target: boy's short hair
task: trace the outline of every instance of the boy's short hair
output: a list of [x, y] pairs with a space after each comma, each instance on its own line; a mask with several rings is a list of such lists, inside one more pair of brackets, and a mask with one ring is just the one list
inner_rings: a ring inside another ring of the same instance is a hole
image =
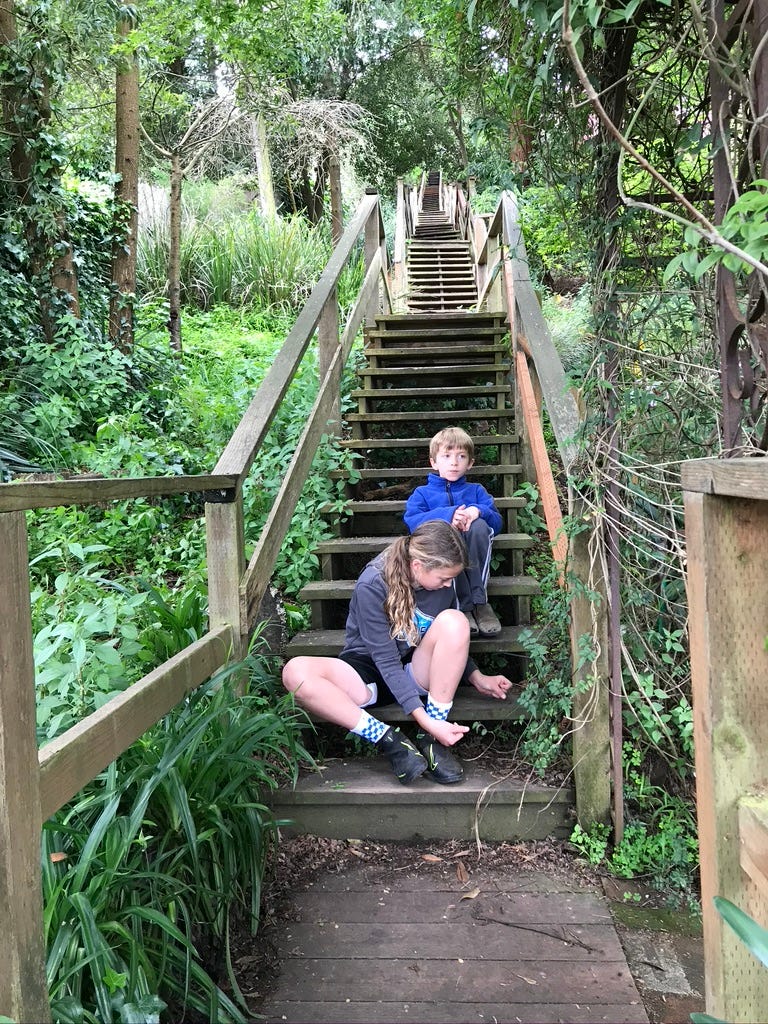
[[474, 443], [469, 434], [461, 428], [455, 427], [448, 427], [438, 432], [431, 440], [429, 451], [430, 460], [435, 459], [442, 448], [458, 448], [466, 452], [470, 460], [474, 460]]

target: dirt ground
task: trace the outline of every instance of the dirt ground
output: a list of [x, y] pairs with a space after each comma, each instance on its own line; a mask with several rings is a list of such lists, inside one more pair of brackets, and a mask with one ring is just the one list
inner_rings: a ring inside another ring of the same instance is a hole
[[258, 1006], [280, 969], [274, 938], [282, 926], [296, 917], [295, 896], [323, 874], [343, 873], [352, 865], [367, 861], [384, 878], [402, 871], [430, 870], [439, 862], [449, 871], [499, 870], [526, 867], [603, 892], [611, 908], [626, 956], [651, 1024], [688, 1024], [691, 1012], [703, 1010], [703, 954], [700, 928], [697, 918], [685, 910], [671, 910], [663, 894], [639, 884], [603, 876], [577, 857], [565, 842], [554, 840], [472, 845], [443, 842], [412, 844], [334, 840], [302, 835], [279, 844], [262, 898], [262, 915], [257, 942], [244, 930], [233, 943], [232, 960], [238, 986], [248, 1002]]

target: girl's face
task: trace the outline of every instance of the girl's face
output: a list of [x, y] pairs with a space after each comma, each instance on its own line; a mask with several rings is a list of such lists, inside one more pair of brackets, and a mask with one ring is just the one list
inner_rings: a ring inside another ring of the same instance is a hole
[[451, 586], [455, 578], [462, 570], [462, 565], [426, 569], [420, 560], [411, 560], [411, 579], [416, 587], [427, 590], [436, 590]]

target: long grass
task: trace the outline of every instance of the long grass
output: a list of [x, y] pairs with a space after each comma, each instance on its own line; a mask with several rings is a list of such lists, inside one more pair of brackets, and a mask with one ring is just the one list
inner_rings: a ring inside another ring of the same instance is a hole
[[[188, 209], [183, 218], [181, 238], [181, 275], [182, 303], [207, 310], [218, 304], [284, 310], [294, 308], [306, 298], [328, 259], [330, 247], [325, 226], [312, 227], [300, 216], [283, 219], [265, 220], [253, 209], [225, 221], [214, 215], [199, 221]], [[140, 233], [138, 257], [139, 288], [143, 295], [164, 296], [167, 287], [168, 231], [166, 224], [155, 223]]]
[[[166, 1005], [177, 1020], [189, 1007], [212, 1022], [246, 1021], [250, 1012], [236, 986], [230, 962], [230, 938], [234, 921], [244, 917], [254, 935], [258, 924], [262, 877], [277, 825], [263, 800], [280, 782], [293, 780], [301, 762], [310, 759], [300, 740], [304, 720], [285, 697], [277, 699], [252, 681], [269, 677], [259, 659], [250, 658], [248, 663], [230, 667], [166, 717], [44, 827], [42, 851], [48, 984], [56, 1020], [103, 1022], [156, 1019]], [[252, 683], [246, 695], [237, 696], [231, 679], [250, 667]]]

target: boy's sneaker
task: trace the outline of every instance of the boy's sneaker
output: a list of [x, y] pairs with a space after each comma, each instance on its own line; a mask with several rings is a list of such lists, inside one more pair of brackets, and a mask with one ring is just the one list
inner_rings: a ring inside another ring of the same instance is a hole
[[440, 784], [453, 784], [462, 781], [464, 774], [463, 767], [447, 746], [440, 743], [430, 735], [420, 731], [416, 736], [415, 743], [426, 759], [430, 777]]
[[390, 726], [377, 743], [377, 747], [389, 760], [395, 775], [402, 784], [408, 784], [425, 773], [428, 766], [425, 758], [398, 728], [394, 729]]
[[479, 632], [481, 636], [490, 636], [497, 635], [502, 629], [501, 623], [489, 603], [475, 606], [475, 617], [477, 621]]

